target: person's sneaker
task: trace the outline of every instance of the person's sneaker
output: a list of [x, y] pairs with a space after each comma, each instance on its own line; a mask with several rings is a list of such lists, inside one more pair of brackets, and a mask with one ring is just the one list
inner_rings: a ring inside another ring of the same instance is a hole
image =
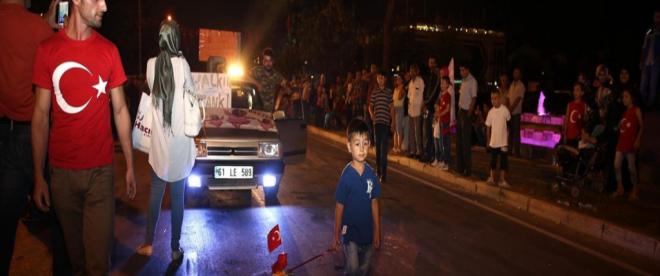
[[439, 163], [438, 164], [437, 160], [435, 160], [431, 163], [431, 167], [438, 167]]
[[508, 189], [512, 187], [505, 181], [507, 180], [501, 180], [498, 185], [500, 185], [498, 186], [502, 188], [506, 188]]
[[139, 246], [136, 251], [139, 255], [147, 256], [151, 256], [153, 253], [153, 246], [151, 245], [143, 244]]
[[444, 171], [449, 171], [449, 169], [450, 169], [448, 164], [443, 163], [441, 169]]
[[172, 251], [171, 259], [173, 262], [180, 261], [183, 259], [184, 251], [180, 248], [177, 249]]
[[491, 177], [489, 177], [487, 181], [487, 184], [492, 186], [496, 186], [496, 184], [493, 178]]

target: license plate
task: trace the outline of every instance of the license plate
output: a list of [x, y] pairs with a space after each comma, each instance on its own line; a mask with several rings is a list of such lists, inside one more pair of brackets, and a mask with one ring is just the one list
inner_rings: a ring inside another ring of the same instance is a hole
[[214, 175], [216, 179], [253, 179], [253, 166], [215, 166]]

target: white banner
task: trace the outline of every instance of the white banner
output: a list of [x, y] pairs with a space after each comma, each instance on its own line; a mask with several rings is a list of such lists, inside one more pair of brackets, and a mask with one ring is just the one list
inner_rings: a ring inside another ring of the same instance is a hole
[[227, 74], [213, 73], [205, 73], [193, 72], [192, 76], [197, 94], [202, 100], [203, 105], [208, 108], [231, 108], [231, 88], [229, 78]]

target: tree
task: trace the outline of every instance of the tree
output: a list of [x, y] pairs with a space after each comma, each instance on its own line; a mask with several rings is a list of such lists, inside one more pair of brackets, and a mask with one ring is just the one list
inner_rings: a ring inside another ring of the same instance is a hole
[[327, 3], [315, 6], [305, 6], [304, 0], [293, 4], [303, 8], [289, 16], [291, 35], [282, 52], [280, 63], [284, 71], [294, 72], [307, 61], [307, 65], [312, 68], [318, 68], [326, 72], [335, 73], [343, 72], [353, 67], [358, 47], [358, 30], [354, 17], [354, 13], [350, 13], [344, 6], [341, 0], [329, 0]]

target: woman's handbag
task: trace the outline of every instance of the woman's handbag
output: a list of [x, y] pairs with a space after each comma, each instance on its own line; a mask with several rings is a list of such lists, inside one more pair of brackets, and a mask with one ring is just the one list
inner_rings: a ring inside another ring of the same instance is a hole
[[152, 110], [153, 109], [151, 96], [143, 91], [138, 108], [137, 114], [132, 133], [132, 140], [133, 148], [137, 149], [145, 153], [149, 153], [151, 141]]

